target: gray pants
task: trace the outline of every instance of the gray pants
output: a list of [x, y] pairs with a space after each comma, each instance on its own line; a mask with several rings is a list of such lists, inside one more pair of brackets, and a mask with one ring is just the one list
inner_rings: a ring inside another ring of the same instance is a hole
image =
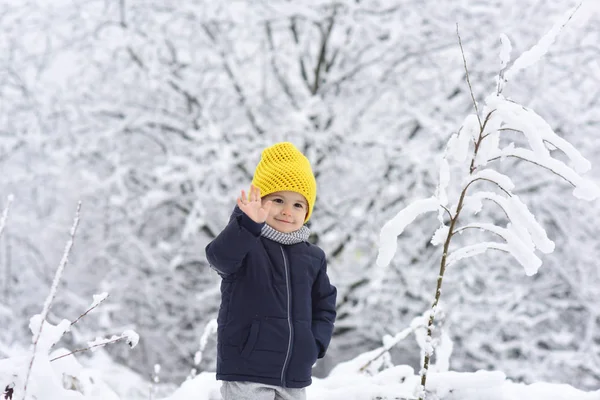
[[223, 381], [220, 389], [223, 400], [306, 400], [306, 391], [304, 388], [298, 389], [288, 388], [251, 382], [237, 382]]

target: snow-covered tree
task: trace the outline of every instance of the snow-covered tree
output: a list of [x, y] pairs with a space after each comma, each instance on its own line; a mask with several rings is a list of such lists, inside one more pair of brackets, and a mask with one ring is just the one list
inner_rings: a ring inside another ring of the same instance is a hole
[[[496, 165], [508, 158], [514, 158], [544, 169], [560, 177], [573, 187], [573, 196], [583, 200], [592, 201], [600, 197], [600, 186], [580, 175], [591, 170], [591, 164], [568, 142], [556, 134], [545, 120], [533, 111], [502, 96], [504, 86], [523, 70], [535, 64], [547, 52], [561, 30], [577, 11], [578, 7], [569, 11], [537, 44], [510, 64], [511, 43], [506, 35], [502, 35], [501, 68], [495, 93], [487, 97], [481, 113], [472, 91], [475, 113], [468, 116], [457, 134], [452, 135], [447, 145], [440, 166], [439, 182], [435, 196], [413, 202], [382, 227], [378, 261], [379, 268], [388, 266], [396, 251], [396, 240], [409, 224], [422, 214], [437, 211], [440, 226], [433, 235], [431, 243], [436, 246], [442, 246], [441, 259], [434, 299], [428, 318], [426, 342], [423, 351], [423, 366], [421, 370], [421, 387], [418, 394], [420, 400], [425, 398], [427, 376], [436, 345], [433, 339], [434, 324], [442, 292], [442, 284], [446, 269], [463, 260], [495, 250], [507, 253], [523, 267], [527, 276], [536, 274], [542, 263], [535, 250], [547, 254], [553, 252], [556, 245], [548, 237], [546, 232], [517, 194], [513, 181]], [[451, 240], [469, 230], [483, 231], [497, 239], [471, 243], [466, 238], [457, 244]], [[488, 215], [478, 218], [484, 203], [490, 203], [499, 208], [504, 217], [502, 223], [488, 220]], [[471, 82], [464, 59], [467, 82], [471, 91]]]

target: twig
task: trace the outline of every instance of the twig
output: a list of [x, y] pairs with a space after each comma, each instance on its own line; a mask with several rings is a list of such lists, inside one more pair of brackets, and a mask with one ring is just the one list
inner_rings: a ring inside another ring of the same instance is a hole
[[386, 353], [393, 347], [408, 336], [410, 334], [417, 328], [421, 326], [416, 326], [414, 327], [410, 327], [405, 329], [396, 335], [391, 342], [382, 347], [381, 352], [377, 354], [374, 358], [370, 360], [358, 370], [363, 373], [371, 364], [382, 356]]
[[200, 24], [203, 30], [214, 45], [217, 48], [216, 51], [222, 59], [222, 64], [224, 69], [234, 88], [234, 89], [238, 96], [238, 100], [244, 108], [247, 117], [251, 125], [258, 135], [263, 135], [265, 131], [260, 125], [252, 109], [250, 100], [244, 91], [241, 83], [231, 67], [224, 49], [221, 46], [216, 35], [212, 32], [207, 24]]
[[505, 237], [498, 233], [484, 227], [479, 226], [475, 226], [468, 225], [458, 228], [452, 232], [452, 235], [454, 235], [468, 229], [473, 229], [484, 230], [498, 236], [503, 239], [507, 239]]
[[77, 207], [76, 213], [73, 224], [70, 231], [70, 239], [66, 244], [64, 252], [58, 268], [55, 274], [49, 295], [47, 297], [42, 311], [40, 324], [38, 332], [36, 332], [34, 336], [33, 351], [25, 380], [22, 400], [25, 400], [26, 396], [28, 382], [36, 355], [37, 347], [42, 331], [44, 323], [53, 301], [56, 295], [57, 288], [68, 260], [69, 255], [72, 248], [75, 236], [79, 222], [81, 206], [81, 201], [79, 201]]
[[471, 96], [476, 113], [479, 124], [481, 130], [483, 130], [483, 126], [481, 121], [477, 104], [474, 95], [467, 66], [466, 58], [463, 49], [461, 37], [460, 38], [458, 23], [456, 25], [456, 31], [463, 60], [464, 67], [466, 75], [466, 78]]
[[546, 166], [531, 160], [515, 155], [509, 154], [505, 154], [507, 155], [503, 155], [491, 158], [486, 162], [489, 162], [494, 161], [502, 158], [503, 157], [512, 157], [521, 160], [526, 161], [545, 169], [566, 181], [567, 182], [573, 187], [577, 187], [577, 185], [573, 182], [564, 176]]
[[469, 182], [467, 186], [469, 186], [475, 182], [478, 181], [486, 181], [490, 182], [494, 184], [501, 190], [505, 193], [508, 195], [506, 196], [512, 197], [512, 194], [501, 186], [499, 183], [491, 179], [479, 177]]
[[445, 210], [448, 215], [450, 219], [451, 221], [453, 217], [452, 214], [448, 208], [442, 205], [440, 206]]
[[88, 347], [87, 348], [77, 349], [71, 352], [54, 358], [49, 360], [51, 362], [68, 356], [77, 353], [85, 351], [90, 350], [93, 348], [108, 345], [106, 344], [111, 344], [116, 343], [122, 340], [127, 338], [126, 336], [122, 336], [106, 342], [99, 343]]
[[92, 307], [91, 307], [77, 318], [77, 319], [72, 322], [71, 321], [71, 326], [75, 325], [79, 320], [85, 316], [94, 309], [96, 308], [105, 301], [108, 297], [107, 295], [105, 298], [100, 301]]
[[[108, 294], [106, 297], [93, 306], [91, 307], [77, 318], [77, 319], [72, 322], [71, 322], [70, 326], [73, 326], [81, 319], [94, 309], [104, 302], [108, 297]], [[54, 347], [54, 344], [51, 346]]]

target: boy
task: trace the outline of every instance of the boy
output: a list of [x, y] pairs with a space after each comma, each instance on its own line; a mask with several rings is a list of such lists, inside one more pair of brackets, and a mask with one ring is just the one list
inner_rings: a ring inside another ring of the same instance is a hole
[[310, 218], [316, 198], [316, 182], [308, 160], [292, 143], [284, 142], [266, 148], [256, 169], [248, 197], [243, 190], [227, 226], [206, 248], [207, 260], [222, 278], [221, 289], [221, 305], [218, 317], [218, 340], [217, 379], [224, 381], [220, 390], [224, 400], [300, 400], [306, 398], [305, 387], [311, 384], [311, 369], [317, 359], [324, 356], [332, 335], [335, 317], [336, 288], [330, 284], [327, 274], [325, 254], [321, 249], [307, 241], [310, 231], [304, 224]]

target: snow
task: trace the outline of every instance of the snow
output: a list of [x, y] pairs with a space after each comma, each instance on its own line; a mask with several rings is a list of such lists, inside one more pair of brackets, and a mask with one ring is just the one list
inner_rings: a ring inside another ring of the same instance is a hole
[[[448, 204], [447, 188], [450, 181], [450, 169], [447, 159], [443, 158], [440, 163], [440, 175], [438, 189], [437, 194], [439, 205], [444, 206]], [[444, 211], [440, 206], [440, 213]]]
[[139, 336], [135, 331], [131, 330], [127, 330], [122, 333], [122, 336], [131, 349], [135, 348], [139, 342]]
[[14, 201], [14, 195], [10, 194], [7, 199], [7, 203], [3, 211], [2, 216], [0, 220], [0, 237], [5, 227], [9, 212], [11, 203]]
[[33, 345], [33, 350], [30, 357], [29, 368], [27, 368], [23, 384], [24, 398], [27, 392], [30, 376], [35, 367], [35, 360], [39, 352], [47, 352], [71, 326], [70, 321], [64, 319], [56, 329], [48, 328], [48, 333], [43, 335], [44, 324], [53, 301], [56, 295], [57, 289], [65, 267], [73, 244], [74, 238], [79, 222], [81, 203], [79, 201], [73, 225], [71, 226], [70, 238], [66, 245], [58, 268], [54, 276], [50, 291], [44, 303], [43, 309], [41, 314], [33, 317], [30, 321], [30, 328], [34, 334], [32, 339]]
[[431, 243], [435, 246], [442, 245], [445, 241], [449, 232], [449, 226], [442, 224], [435, 232], [433, 236], [432, 235]]
[[14, 385], [15, 399], [23, 400], [23, 387], [28, 376], [27, 400], [37, 399], [54, 400], [64, 399], [69, 400], [118, 400], [117, 395], [101, 381], [97, 379], [93, 371], [83, 368], [72, 355], [51, 362], [50, 359], [69, 353], [66, 349], [58, 349], [48, 353], [52, 347], [70, 327], [70, 323], [67, 319], [55, 326], [46, 321], [39, 336], [36, 335], [42, 325], [41, 315], [37, 315], [31, 318], [30, 327], [33, 334], [32, 338], [37, 338], [36, 356], [30, 368], [31, 358], [30, 354], [20, 354], [7, 359], [0, 360], [0, 383], [8, 382]]
[[566, 154], [573, 166], [575, 171], [580, 174], [588, 172], [591, 168], [591, 163], [581, 155], [581, 153], [572, 145], [556, 134], [548, 123], [539, 115], [534, 111], [497, 95], [491, 95], [485, 100], [488, 107], [495, 110], [495, 117], [503, 120], [506, 128], [517, 130], [525, 135], [532, 149], [540, 159], [548, 158], [550, 154], [545, 143], [549, 143], [555, 148], [560, 150]]
[[469, 144], [478, 139], [480, 131], [479, 122], [475, 114], [469, 114], [463, 122], [458, 134], [453, 134], [447, 145], [446, 154], [448, 159], [458, 162], [464, 162], [469, 154]]
[[[421, 388], [419, 375], [409, 365], [393, 365], [388, 351], [413, 332], [418, 343], [427, 353], [431, 354], [435, 343], [437, 357], [428, 372], [427, 398], [444, 400], [480, 400], [484, 399], [513, 400], [529, 399], [536, 400], [600, 400], [600, 391], [585, 392], [564, 384], [536, 383], [529, 385], [514, 383], [501, 371], [449, 372], [449, 361], [453, 346], [449, 336], [442, 330], [438, 338], [432, 339], [425, 335], [427, 322], [432, 309], [422, 315], [413, 319], [410, 326], [393, 337], [387, 336], [383, 338], [383, 346], [336, 365], [326, 378], [313, 378], [313, 384], [307, 388], [307, 400], [341, 400], [392, 399], [415, 400]], [[83, 366], [72, 353], [53, 362], [49, 360], [70, 353], [65, 349], [57, 349], [48, 355], [48, 350], [62, 335], [71, 324], [65, 319], [58, 327], [46, 322], [40, 341], [40, 352], [32, 368], [28, 399], [61, 400], [143, 400], [148, 388], [154, 388], [159, 382], [155, 377], [152, 387], [149, 382], [137, 381], [138, 390], [127, 390], [133, 397], [119, 397], [105, 382], [101, 373]], [[214, 372], [205, 371], [185, 381], [175, 390], [160, 400], [220, 400], [220, 382], [216, 380]], [[28, 366], [30, 356], [21, 355], [0, 361], [0, 382], [6, 382], [17, 389], [21, 388], [24, 371]], [[31, 319], [32, 334], [42, 324], [38, 315]], [[159, 365], [154, 365], [154, 376], [158, 375], [161, 369]], [[443, 319], [441, 309], [437, 309], [437, 320]], [[130, 331], [127, 335], [132, 341], [135, 335]], [[208, 324], [206, 331], [212, 329], [212, 324]], [[17, 400], [20, 393], [18, 389], [15, 393]]]
[[43, 326], [53, 301], [56, 296], [57, 289], [66, 265], [68, 262], [68, 258], [72, 248], [76, 231], [79, 224], [79, 220], [81, 205], [81, 203], [78, 203], [76, 214], [72, 227], [71, 226], [70, 238], [66, 245], [58, 268], [54, 276], [49, 295], [46, 298], [40, 318], [39, 328], [35, 331], [36, 333], [33, 340], [34, 344], [36, 344], [41, 335]]
[[123, 340], [128, 344], [130, 348], [136, 347], [139, 341], [139, 335], [135, 331], [131, 330], [126, 330], [120, 335], [113, 335], [107, 338], [103, 338], [99, 337], [93, 340], [88, 342], [88, 347], [89, 345], [91, 351], [95, 351], [100, 348], [108, 344], [112, 344], [117, 342]]
[[512, 45], [510, 40], [507, 35], [503, 33], [503, 34], [500, 35], [501, 46], [501, 50], [499, 56], [501, 63], [501, 67], [503, 70], [507, 66], [511, 59], [510, 52], [511, 54], [512, 49]]
[[[542, 264], [541, 259], [535, 255], [533, 244], [522, 239], [517, 233], [511, 224], [504, 228], [498, 226], [490, 223], [472, 223], [459, 229], [465, 229], [472, 228], [484, 230], [495, 234], [503, 238], [506, 242], [506, 246], [503, 246], [502, 250], [506, 250], [522, 265], [525, 270], [526, 275], [530, 276], [536, 273]], [[461, 258], [452, 257], [454, 261]], [[460, 249], [456, 251], [460, 253]], [[469, 253], [472, 255], [475, 253]]]
[[208, 342], [209, 337], [217, 332], [218, 324], [216, 319], [212, 319], [205, 327], [204, 331], [200, 339], [199, 345], [199, 349], [196, 353], [194, 357], [194, 363], [196, 366], [199, 365], [202, 359], [203, 352]]
[[439, 207], [439, 200], [435, 197], [415, 201], [402, 210], [382, 227], [380, 235], [379, 253], [377, 259], [377, 265], [380, 267], [386, 267], [390, 262], [396, 251], [397, 246], [396, 242], [398, 236], [402, 234], [407, 225], [414, 221], [420, 215], [429, 212], [437, 211]]
[[[538, 383], [528, 385], [511, 382], [501, 371], [478, 371], [471, 373], [449, 371], [445, 372], [429, 372], [428, 379], [427, 398], [446, 400], [570, 400], [600, 400], [600, 390], [593, 392], [584, 392], [567, 385], [560, 384]], [[421, 380], [410, 366], [403, 365], [391, 366], [371, 375], [358, 372], [359, 365], [363, 363], [364, 354], [339, 366], [343, 373], [333, 372], [325, 379], [313, 378], [313, 384], [307, 388], [307, 400], [346, 400], [391, 399], [414, 400]], [[220, 382], [216, 381], [213, 373], [203, 372], [194, 378], [185, 382], [174, 394], [161, 400], [220, 400]]]
[[498, 171], [490, 169], [482, 169], [469, 176], [466, 180], [462, 185], [465, 186], [480, 179], [487, 180], [492, 182], [496, 184], [502, 189], [507, 192], [511, 192], [515, 186], [511, 179], [507, 176], [498, 172]]
[[502, 157], [511, 156], [526, 160], [545, 168], [566, 179], [570, 184], [574, 186], [573, 192], [573, 196], [582, 200], [591, 201], [600, 197], [600, 187], [595, 183], [582, 177], [577, 173], [561, 161], [550, 157], [541, 157], [536, 153], [530, 150], [522, 148], [506, 147], [499, 152], [495, 157]]
[[481, 200], [490, 200], [500, 206], [511, 224], [517, 232], [522, 241], [528, 243], [533, 241], [531, 245], [540, 249], [543, 253], [548, 254], [554, 251], [554, 244], [548, 237], [546, 232], [543, 228], [536, 220], [534, 216], [516, 194], [507, 197], [491, 192], [484, 192], [482, 191], [466, 197], [465, 202], [470, 203], [469, 207], [479, 211], [482, 207]]
[[530, 49], [519, 56], [515, 61], [510, 69], [504, 74], [504, 78], [508, 81], [512, 80], [519, 72], [535, 64], [549, 51], [550, 47], [555, 41], [560, 32], [578, 9], [579, 5], [564, 13], [564, 14], [544, 36]]
[[93, 301], [89, 308], [91, 308], [89, 309], [95, 308], [100, 304], [107, 299], [108, 295], [108, 293], [106, 292], [104, 292], [100, 294], [94, 294], [93, 297]]
[[36, 333], [32, 338], [32, 343], [37, 343], [36, 350], [37, 353], [47, 353], [60, 339], [64, 334], [70, 330], [71, 324], [69, 320], [62, 320], [57, 326], [42, 324], [42, 315], [39, 314], [34, 316], [30, 319], [29, 327], [31, 331]]

